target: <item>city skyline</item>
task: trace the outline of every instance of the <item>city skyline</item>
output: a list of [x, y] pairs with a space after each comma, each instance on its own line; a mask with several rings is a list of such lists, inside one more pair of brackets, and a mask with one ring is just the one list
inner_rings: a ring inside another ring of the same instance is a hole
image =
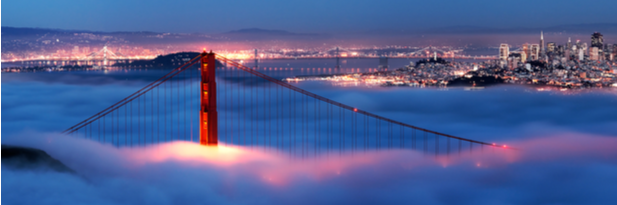
[[[380, 56], [414, 58], [429, 56], [433, 52], [425, 53], [419, 53], [422, 49], [431, 48], [441, 48], [447, 51], [440, 50], [440, 57], [488, 58], [507, 58], [511, 48], [515, 48], [525, 50], [525, 54], [522, 58], [538, 59], [540, 54], [546, 53], [548, 48], [551, 52], [565, 52], [564, 45], [557, 47], [555, 37], [563, 39], [567, 36], [569, 42], [567, 47], [572, 48], [572, 36], [580, 37], [575, 40], [578, 47], [585, 45], [584, 52], [588, 55], [587, 47], [596, 47], [607, 44], [608, 48], [600, 48], [597, 52], [601, 53], [605, 50], [606, 56], [611, 52], [606, 49], [612, 49], [611, 43], [616, 41], [609, 35], [605, 43], [601, 33], [595, 31], [593, 35], [600, 35], [599, 40], [586, 40], [582, 34], [554, 34], [545, 42], [544, 31], [540, 30], [540, 44], [530, 43], [530, 39], [521, 40], [517, 43], [508, 43], [508, 36], [502, 36], [500, 46], [497, 45], [500, 53], [496, 57], [492, 57], [495, 53], [468, 54], [464, 52], [471, 43], [464, 46], [448, 45], [434, 46], [428, 43], [417, 45], [405, 43], [382, 45], [371, 44], [371, 40], [359, 38], [360, 44], [344, 45], [342, 41], [337, 44], [315, 44], [321, 41], [337, 41], [331, 39], [313, 40], [304, 45], [287, 45], [286, 42], [303, 41], [294, 39], [277, 40], [277, 34], [271, 40], [253, 40], [253, 43], [258, 42], [277, 41], [284, 42], [279, 46], [273, 47], [270, 43], [269, 47], [251, 46], [245, 42], [235, 43], [239, 45], [246, 44], [243, 48], [231, 48], [224, 42], [237, 42], [243, 40], [230, 38], [224, 35], [219, 36], [187, 35], [168, 33], [147, 33], [141, 36], [133, 37], [128, 37], [116, 34], [61, 31], [42, 29], [27, 29], [11, 28], [11, 32], [5, 33], [12, 37], [22, 32], [39, 33], [35, 35], [29, 34], [37, 39], [17, 38], [17, 41], [6, 40], [3, 44], [4, 51], [2, 54], [4, 62], [28, 60], [83, 60], [102, 55], [109, 50], [111, 57], [123, 59], [151, 59], [159, 55], [164, 55], [172, 53], [193, 51], [201, 45], [216, 50], [233, 59], [248, 59], [255, 58], [253, 50], [257, 49], [261, 52], [258, 58], [266, 59], [287, 58], [315, 58], [332, 57], [332, 49], [339, 48], [346, 49], [338, 57], [376, 57]], [[194, 44], [186, 46], [182, 43], [135, 43], [133, 39], [176, 39], [179, 38], [192, 38]], [[23, 50], [24, 45], [32, 48]], [[247, 37], [256, 33], [246, 33]], [[506, 51], [503, 46], [507, 46]]]
[[192, 0], [119, 0], [97, 1], [71, 0], [22, 0], [5, 2], [1, 23], [2, 127], [2, 202], [6, 204], [172, 204], [293, 204], [425, 204], [429, 205], [560, 204], [616, 204], [617, 138], [617, 0], [530, 0], [508, 1], [480, 0], [442, 0], [420, 1], [392, 0], [338, 0], [334, 1], [242, 0], [214, 1]]

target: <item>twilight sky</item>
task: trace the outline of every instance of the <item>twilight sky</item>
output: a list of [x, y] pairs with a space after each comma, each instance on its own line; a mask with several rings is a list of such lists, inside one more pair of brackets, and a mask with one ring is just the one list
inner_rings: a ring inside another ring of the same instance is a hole
[[617, 13], [613, 11], [617, 6], [617, 0], [596, 0], [592, 2], [580, 0], [527, 0], [511, 1], [477, 0], [468, 1], [450, 0], [415, 1], [403, 0], [343, 0], [335, 1], [323, 0], [301, 1], [277, 0], [229, 0], [221, 1], [199, 0], [177, 0], [173, 1], [155, 0], [118, 0], [96, 1], [70, 0], [11, 0], [4, 2], [2, 10], [2, 26], [95, 30], [96, 31], [145, 31], [168, 32], [223, 32], [245, 28], [283, 29], [298, 32], [324, 32], [328, 33], [351, 32], [386, 29], [391, 30], [411, 30], [415, 29], [456, 26], [481, 26], [505, 28], [514, 27], [537, 27], [570, 24], [605, 23], [617, 23]]

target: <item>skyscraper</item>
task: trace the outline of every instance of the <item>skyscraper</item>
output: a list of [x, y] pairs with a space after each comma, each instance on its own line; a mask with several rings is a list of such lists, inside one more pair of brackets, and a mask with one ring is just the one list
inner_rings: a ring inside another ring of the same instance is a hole
[[526, 43], [522, 45], [522, 53], [525, 53], [525, 56], [529, 56], [530, 54], [529, 48], [529, 44], [527, 43]]
[[543, 35], [543, 31], [541, 31], [541, 37], [539, 47], [540, 45], [539, 51], [540, 55], [544, 55], [545, 53], [545, 47]]
[[547, 53], [554, 53], [556, 50], [556, 44], [553, 42], [549, 42], [547, 45]]
[[584, 60], [584, 49], [578, 49], [578, 60], [580, 61]]
[[[597, 59], [591, 59], [594, 60], [604, 60], [604, 56], [603, 36], [602, 34], [598, 32], [594, 32], [592, 35], [591, 40], [591, 48], [597, 48], [597, 53]], [[589, 50], [591, 56], [592, 49]], [[596, 51], [592, 51], [595, 52], [596, 52]]]
[[589, 50], [589, 59], [592, 60], [600, 60], [599, 55], [599, 49], [596, 47], [591, 47]]
[[539, 52], [540, 48], [539, 44], [532, 44], [531, 47], [530, 51], [530, 55], [529, 58], [534, 61], [538, 60], [539, 58]]
[[608, 44], [604, 44], [604, 48], [602, 54], [603, 52], [603, 60], [612, 60], [611, 56], [612, 52], [612, 47]]
[[567, 59], [570, 59], [571, 55], [571, 49], [565, 49], [564, 53], [564, 57]]
[[617, 46], [617, 44], [609, 45], [607, 43], [606, 47], [608, 47], [606, 54], [607, 58], [607, 60], [613, 61], [615, 57], [615, 52], [616, 52], [615, 50]]
[[510, 53], [508, 44], [502, 44], [501, 43], [499, 52], [500, 58], [500, 60], [508, 60], [509, 55]]
[[594, 32], [592, 35], [591, 40], [591, 47], [597, 47], [599, 49], [603, 49], [603, 36], [602, 34], [598, 32]]

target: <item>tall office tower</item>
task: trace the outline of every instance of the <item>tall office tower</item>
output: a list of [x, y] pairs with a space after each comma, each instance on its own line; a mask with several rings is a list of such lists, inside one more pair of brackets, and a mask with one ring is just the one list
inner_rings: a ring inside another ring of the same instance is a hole
[[599, 55], [599, 49], [596, 47], [591, 47], [589, 50], [589, 59], [592, 60], [600, 60]]
[[521, 62], [523, 62], [523, 63], [527, 62], [527, 53], [523, 52], [521, 52], [520, 55]]
[[508, 67], [512, 69], [518, 67], [518, 62], [519, 64], [522, 60], [521, 56], [525, 54], [522, 53], [513, 53], [509, 55], [508, 60]]
[[[603, 42], [603, 36], [602, 34], [598, 32], [594, 32], [591, 37], [591, 45], [592, 49], [593, 47], [597, 48], [597, 59], [594, 60], [603, 60], [604, 60], [604, 56], [603, 49], [604, 49]], [[591, 48], [589, 52], [591, 53]], [[593, 60], [595, 59], [591, 59]]]
[[543, 31], [541, 31], [540, 47], [540, 55], [544, 55], [545, 53], [545, 48], [544, 44]]
[[556, 44], [553, 42], [549, 42], [547, 45], [547, 53], [555, 53], [556, 49]]
[[530, 55], [529, 51], [530, 53], [529, 49], [529, 45], [530, 44], [526, 43], [522, 45], [522, 53], [525, 53], [526, 56], [529, 56]]
[[612, 47], [608, 44], [604, 44], [603, 55], [603, 59], [606, 60], [613, 60], [610, 57], [610, 56], [612, 53]]
[[499, 51], [499, 55], [501, 60], [507, 60], [509, 56], [509, 48], [508, 44], [501, 44], [500, 47]]
[[615, 46], [617, 45], [613, 44], [615, 45], [609, 45], [607, 43], [605, 47], [607, 48], [606, 51], [606, 59], [610, 61], [613, 61], [615, 56]]
[[566, 49], [564, 53], [564, 56], [566, 60], [569, 60], [571, 56], [571, 49]]
[[563, 45], [559, 45], [558, 47], [557, 45], [556, 53], [561, 56], [563, 56], [565, 52], [565, 47]]
[[539, 52], [540, 48], [539, 44], [532, 44], [530, 50], [530, 54], [529, 58], [534, 61], [538, 60], [539, 58]]
[[612, 49], [613, 56], [613, 60], [615, 60], [616, 57], [617, 59], [617, 44], [613, 44]]
[[592, 35], [591, 40], [591, 47], [598, 47], [596, 48], [602, 49], [603, 47], [603, 36], [602, 34], [598, 32], [594, 32]]
[[566, 45], [566, 49], [568, 50], [572, 49], [572, 44], [571, 39], [569, 36], [568, 41]]
[[578, 49], [578, 60], [580, 61], [584, 60], [584, 50], [582, 49]]

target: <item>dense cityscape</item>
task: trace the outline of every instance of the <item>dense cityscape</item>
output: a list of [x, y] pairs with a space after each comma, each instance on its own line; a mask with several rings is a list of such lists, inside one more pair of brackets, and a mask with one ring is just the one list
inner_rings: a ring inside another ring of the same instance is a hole
[[363, 84], [371, 86], [437, 86], [460, 85], [480, 86], [499, 83], [538, 85], [546, 85], [564, 88], [617, 87], [617, 63], [615, 59], [617, 52], [617, 44], [605, 44], [601, 33], [592, 33], [590, 48], [586, 43], [579, 42], [573, 43], [569, 40], [565, 45], [558, 45], [552, 41], [545, 45], [542, 33], [539, 44], [524, 44], [518, 49], [511, 51], [509, 44], [501, 44], [499, 51], [499, 59], [476, 63], [468, 62], [448, 62], [440, 57], [435, 52], [431, 59], [418, 61], [402, 68], [387, 71], [387, 57], [381, 61], [380, 70], [375, 72], [324, 76], [308, 76], [289, 78], [285, 80], [290, 81], [321, 80], [331, 81], [341, 85], [354, 85]]

